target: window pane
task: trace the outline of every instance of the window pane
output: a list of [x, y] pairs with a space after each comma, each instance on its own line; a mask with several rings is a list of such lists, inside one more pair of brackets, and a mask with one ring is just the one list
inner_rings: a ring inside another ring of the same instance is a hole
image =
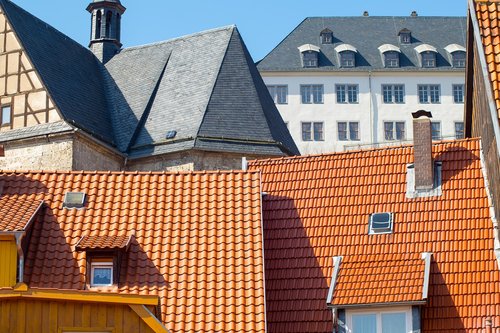
[[457, 51], [452, 54], [453, 62], [453, 67], [460, 68], [465, 68], [466, 62], [466, 53], [461, 51]]
[[394, 140], [393, 129], [393, 123], [391, 122], [385, 122], [384, 125], [385, 140]]
[[304, 52], [303, 55], [303, 61], [304, 67], [317, 67], [318, 65], [318, 55], [317, 53], [313, 51], [308, 51], [310, 52]]
[[407, 333], [406, 324], [406, 313], [381, 313], [382, 325], [382, 333]]
[[350, 51], [343, 51], [345, 52], [341, 52], [340, 56], [341, 60], [341, 67], [354, 67], [355, 65], [354, 61], [355, 57], [355, 56], [354, 52]]
[[453, 85], [453, 91], [454, 103], [464, 103], [464, 85]]
[[394, 88], [394, 95], [395, 103], [404, 103], [404, 86], [402, 85], [395, 85]]
[[305, 104], [309, 104], [313, 101], [311, 100], [312, 90], [312, 86], [308, 85], [304, 85], [302, 86], [301, 87], [301, 91], [302, 103]]
[[348, 97], [349, 103], [357, 103], [358, 101], [358, 86], [356, 85], [349, 85], [348, 88]]
[[287, 102], [287, 93], [288, 87], [286, 86], [277, 86], [276, 89], [277, 92], [276, 93], [277, 95], [275, 100], [277, 103], [278, 104], [286, 104]]
[[352, 318], [352, 333], [377, 333], [376, 326], [376, 315], [374, 314], [361, 314], [357, 315], [353, 315]]
[[435, 67], [436, 60], [436, 56], [434, 52], [429, 52], [431, 51], [424, 53], [422, 53], [422, 67], [428, 68]]
[[396, 122], [396, 139], [399, 140], [404, 140], [405, 136], [405, 123], [403, 122]]
[[92, 284], [95, 285], [111, 285], [112, 283], [111, 278], [112, 270], [111, 268], [103, 267], [95, 267], [93, 270], [93, 279]]
[[464, 123], [462, 122], [456, 122], [455, 125], [455, 135], [456, 139], [463, 139], [464, 137]]
[[384, 85], [382, 86], [383, 94], [383, 99], [384, 103], [392, 103], [392, 86], [388, 85]]
[[276, 86], [267, 86], [268, 89], [270, 94], [276, 104]]
[[350, 122], [349, 124], [349, 128], [350, 140], [356, 141], [359, 140], [359, 123], [357, 122]]
[[440, 101], [440, 86], [438, 85], [429, 85], [431, 103], [439, 103]]
[[441, 124], [438, 122], [433, 122], [431, 123], [432, 131], [432, 140], [440, 140], [441, 138]]
[[311, 141], [312, 137], [311, 136], [311, 123], [309, 122], [304, 122], [306, 123], [302, 123], [302, 140], [305, 141]]
[[418, 86], [419, 102], [420, 103], [428, 103], [428, 86]]
[[2, 120], [1, 125], [10, 124], [11, 120], [11, 107], [9, 106], [6, 106], [2, 107]]
[[336, 87], [337, 99], [337, 103], [344, 103], [346, 102], [345, 91], [345, 85], [337, 85]]
[[385, 61], [385, 66], [389, 68], [394, 68], [399, 67], [399, 52], [389, 51], [384, 53]]
[[312, 86], [313, 92], [313, 103], [318, 104], [324, 103], [323, 102], [323, 85], [314, 85]]
[[323, 141], [324, 139], [323, 127], [323, 123], [315, 123], [313, 124], [314, 128], [314, 141]]
[[341, 141], [347, 141], [347, 123], [345, 122], [339, 122], [338, 125], [338, 139]]

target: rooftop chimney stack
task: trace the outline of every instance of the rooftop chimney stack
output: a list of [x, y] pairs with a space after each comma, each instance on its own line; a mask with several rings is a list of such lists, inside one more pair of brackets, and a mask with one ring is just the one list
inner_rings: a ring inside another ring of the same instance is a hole
[[364, 17], [368, 17], [369, 16], [369, 12], [368, 11], [364, 11], [363, 14]]
[[431, 120], [432, 116], [431, 112], [420, 110], [419, 111], [412, 113], [413, 119], [414, 154], [415, 184], [415, 190], [420, 191], [432, 190], [434, 187], [434, 162], [432, 158], [432, 135]]
[[417, 11], [412, 11], [411, 13], [411, 17], [417, 17], [418, 15]]

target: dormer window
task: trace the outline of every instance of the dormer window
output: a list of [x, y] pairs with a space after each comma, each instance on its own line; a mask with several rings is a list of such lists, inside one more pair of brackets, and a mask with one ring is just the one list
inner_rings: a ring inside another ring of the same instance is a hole
[[450, 58], [450, 62], [454, 68], [465, 68], [466, 64], [466, 51], [465, 47], [462, 46], [457, 44], [451, 44], [447, 46], [446, 45], [445, 49], [448, 53]]
[[397, 47], [393, 45], [389, 44], [385, 44], [379, 47], [379, 51], [381, 52], [383, 59], [384, 67], [389, 68], [397, 68], [400, 66], [399, 59], [400, 49]]
[[335, 50], [338, 54], [340, 67], [345, 68], [351, 68], [356, 66], [355, 59], [355, 54], [357, 53], [357, 49], [351, 45], [347, 44], [341, 44], [335, 48]]
[[415, 48], [415, 51], [420, 54], [421, 67], [424, 68], [435, 68], [437, 65], [436, 58], [437, 52], [436, 48], [430, 45], [426, 44], [421, 44]]
[[332, 44], [333, 42], [333, 32], [329, 29], [325, 29], [321, 32], [320, 36], [322, 45], [323, 44]]
[[319, 62], [318, 61], [318, 57], [320, 50], [320, 48], [314, 45], [310, 44], [304, 44], [298, 48], [301, 54], [302, 58], [302, 66], [305, 68], [311, 68], [318, 67]]
[[371, 234], [392, 233], [393, 227], [393, 214], [391, 213], [375, 213], [370, 216], [369, 225], [369, 234]]
[[405, 28], [400, 31], [398, 35], [399, 35], [401, 45], [402, 44], [411, 44], [412, 39], [411, 32], [411, 31]]
[[128, 250], [134, 238], [133, 236], [121, 235], [116, 236], [83, 236], [75, 246], [76, 251], [86, 252], [87, 287], [92, 288], [107, 287], [119, 284], [119, 278], [120, 266], [123, 256]]

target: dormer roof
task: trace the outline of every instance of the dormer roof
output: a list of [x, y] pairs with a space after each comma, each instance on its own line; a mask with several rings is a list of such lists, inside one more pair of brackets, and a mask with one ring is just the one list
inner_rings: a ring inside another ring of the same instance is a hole
[[390, 44], [384, 44], [378, 47], [379, 51], [383, 54], [383, 53], [391, 51], [401, 53], [401, 49], [398, 47], [394, 45]]

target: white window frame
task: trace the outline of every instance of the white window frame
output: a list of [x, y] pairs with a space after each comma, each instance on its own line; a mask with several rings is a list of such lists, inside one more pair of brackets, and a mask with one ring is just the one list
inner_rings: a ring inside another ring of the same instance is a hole
[[1, 126], [6, 126], [11, 124], [12, 122], [12, 108], [11, 104], [6, 104], [1, 106]]
[[[465, 131], [464, 122], [461, 122], [458, 121], [454, 122], [455, 139], [464, 139], [465, 137]], [[457, 126], [459, 124], [461, 124], [462, 128], [462, 133], [461, 137], [458, 137]]]
[[[321, 142], [325, 141], [325, 126], [323, 121], [303, 121], [305, 122], [301, 122], [301, 138], [303, 142]], [[321, 138], [317, 140], [316, 139], [316, 132], [315, 125], [317, 124], [321, 124], [322, 129], [321, 130]], [[304, 125], [308, 125], [309, 129], [310, 138], [308, 140], [304, 139]]]
[[[465, 94], [465, 85], [463, 84], [453, 84], [452, 86], [453, 102], [456, 104], [464, 104]], [[459, 98], [456, 97], [461, 97]]]
[[[324, 85], [322, 84], [301, 84], [300, 87], [301, 100], [301, 104], [324, 104]], [[315, 97], [316, 94], [316, 99]]]
[[[288, 85], [285, 85], [280, 84], [276, 85], [267, 85], [268, 90], [275, 104], [283, 105], [288, 104]], [[283, 91], [280, 92], [280, 90], [284, 90], [284, 94], [283, 96]], [[284, 100], [279, 97], [283, 97], [284, 95]]]
[[[369, 235], [385, 234], [389, 234], [393, 233], [394, 225], [394, 214], [389, 212], [378, 212], [370, 215], [369, 220]], [[377, 231], [372, 228], [372, 219], [374, 214], [388, 214], [390, 217], [389, 226], [388, 230], [384, 231]]]
[[[432, 121], [431, 124], [431, 132], [432, 140], [435, 141], [442, 140], [443, 136], [442, 135], [442, 129], [441, 122], [439, 121]], [[434, 129], [433, 125], [439, 125], [439, 137], [434, 135], [435, 132]]]
[[[357, 84], [336, 84], [335, 87], [336, 95], [336, 100], [337, 104], [359, 104], [359, 85]], [[350, 96], [354, 96], [355, 98], [351, 100]], [[350, 94], [354, 92], [354, 95]]]
[[[360, 141], [360, 122], [358, 121], [338, 121], [337, 124], [337, 140], [342, 142], [355, 141]], [[353, 123], [356, 123], [358, 127], [357, 135], [357, 139], [352, 139], [351, 136], [351, 126], [349, 126]], [[339, 124], [346, 124], [346, 138], [345, 140], [340, 138]]]
[[399, 313], [405, 313], [406, 317], [406, 333], [413, 333], [412, 311], [411, 307], [379, 307], [381, 308], [359, 309], [346, 309], [346, 333], [359, 333], [352, 330], [353, 324], [352, 319], [353, 315], [366, 315], [375, 314], [377, 323], [376, 332], [381, 333], [382, 331], [382, 314]]
[[[396, 121], [386, 120], [388, 121], [383, 121], [382, 134], [383, 132], [383, 138], [385, 142], [390, 142], [405, 141], [406, 139], [407, 133], [406, 122], [404, 121]], [[391, 123], [393, 124], [392, 131], [393, 136], [392, 134], [393, 139], [386, 139], [385, 126], [386, 123]], [[397, 136], [397, 124], [399, 123], [403, 123], [404, 125], [404, 134], [402, 138], [398, 139]]]
[[[403, 84], [382, 84], [381, 87], [381, 91], [382, 103], [385, 104], [405, 104], [405, 85]], [[396, 98], [396, 87], [400, 88], [401, 86], [402, 90], [402, 101], [397, 101]], [[390, 101], [385, 99], [385, 94], [384, 89], [386, 88], [391, 91], [390, 92]]]
[[[420, 84], [417, 86], [417, 90], [418, 100], [419, 104], [441, 104], [441, 85], [439, 84]], [[431, 94], [436, 92], [435, 91], [437, 90], [437, 100], [432, 98]], [[422, 93], [426, 94], [421, 96], [421, 92]], [[421, 97], [426, 97], [424, 98]]]
[[[103, 261], [91, 262], [90, 273], [90, 286], [93, 287], [106, 287], [113, 286], [114, 276], [114, 265], [113, 260], [108, 260], [110, 261]], [[110, 268], [111, 270], [111, 279], [110, 277], [111, 283], [109, 284], [98, 284], [94, 283], [94, 272], [95, 268]]]

